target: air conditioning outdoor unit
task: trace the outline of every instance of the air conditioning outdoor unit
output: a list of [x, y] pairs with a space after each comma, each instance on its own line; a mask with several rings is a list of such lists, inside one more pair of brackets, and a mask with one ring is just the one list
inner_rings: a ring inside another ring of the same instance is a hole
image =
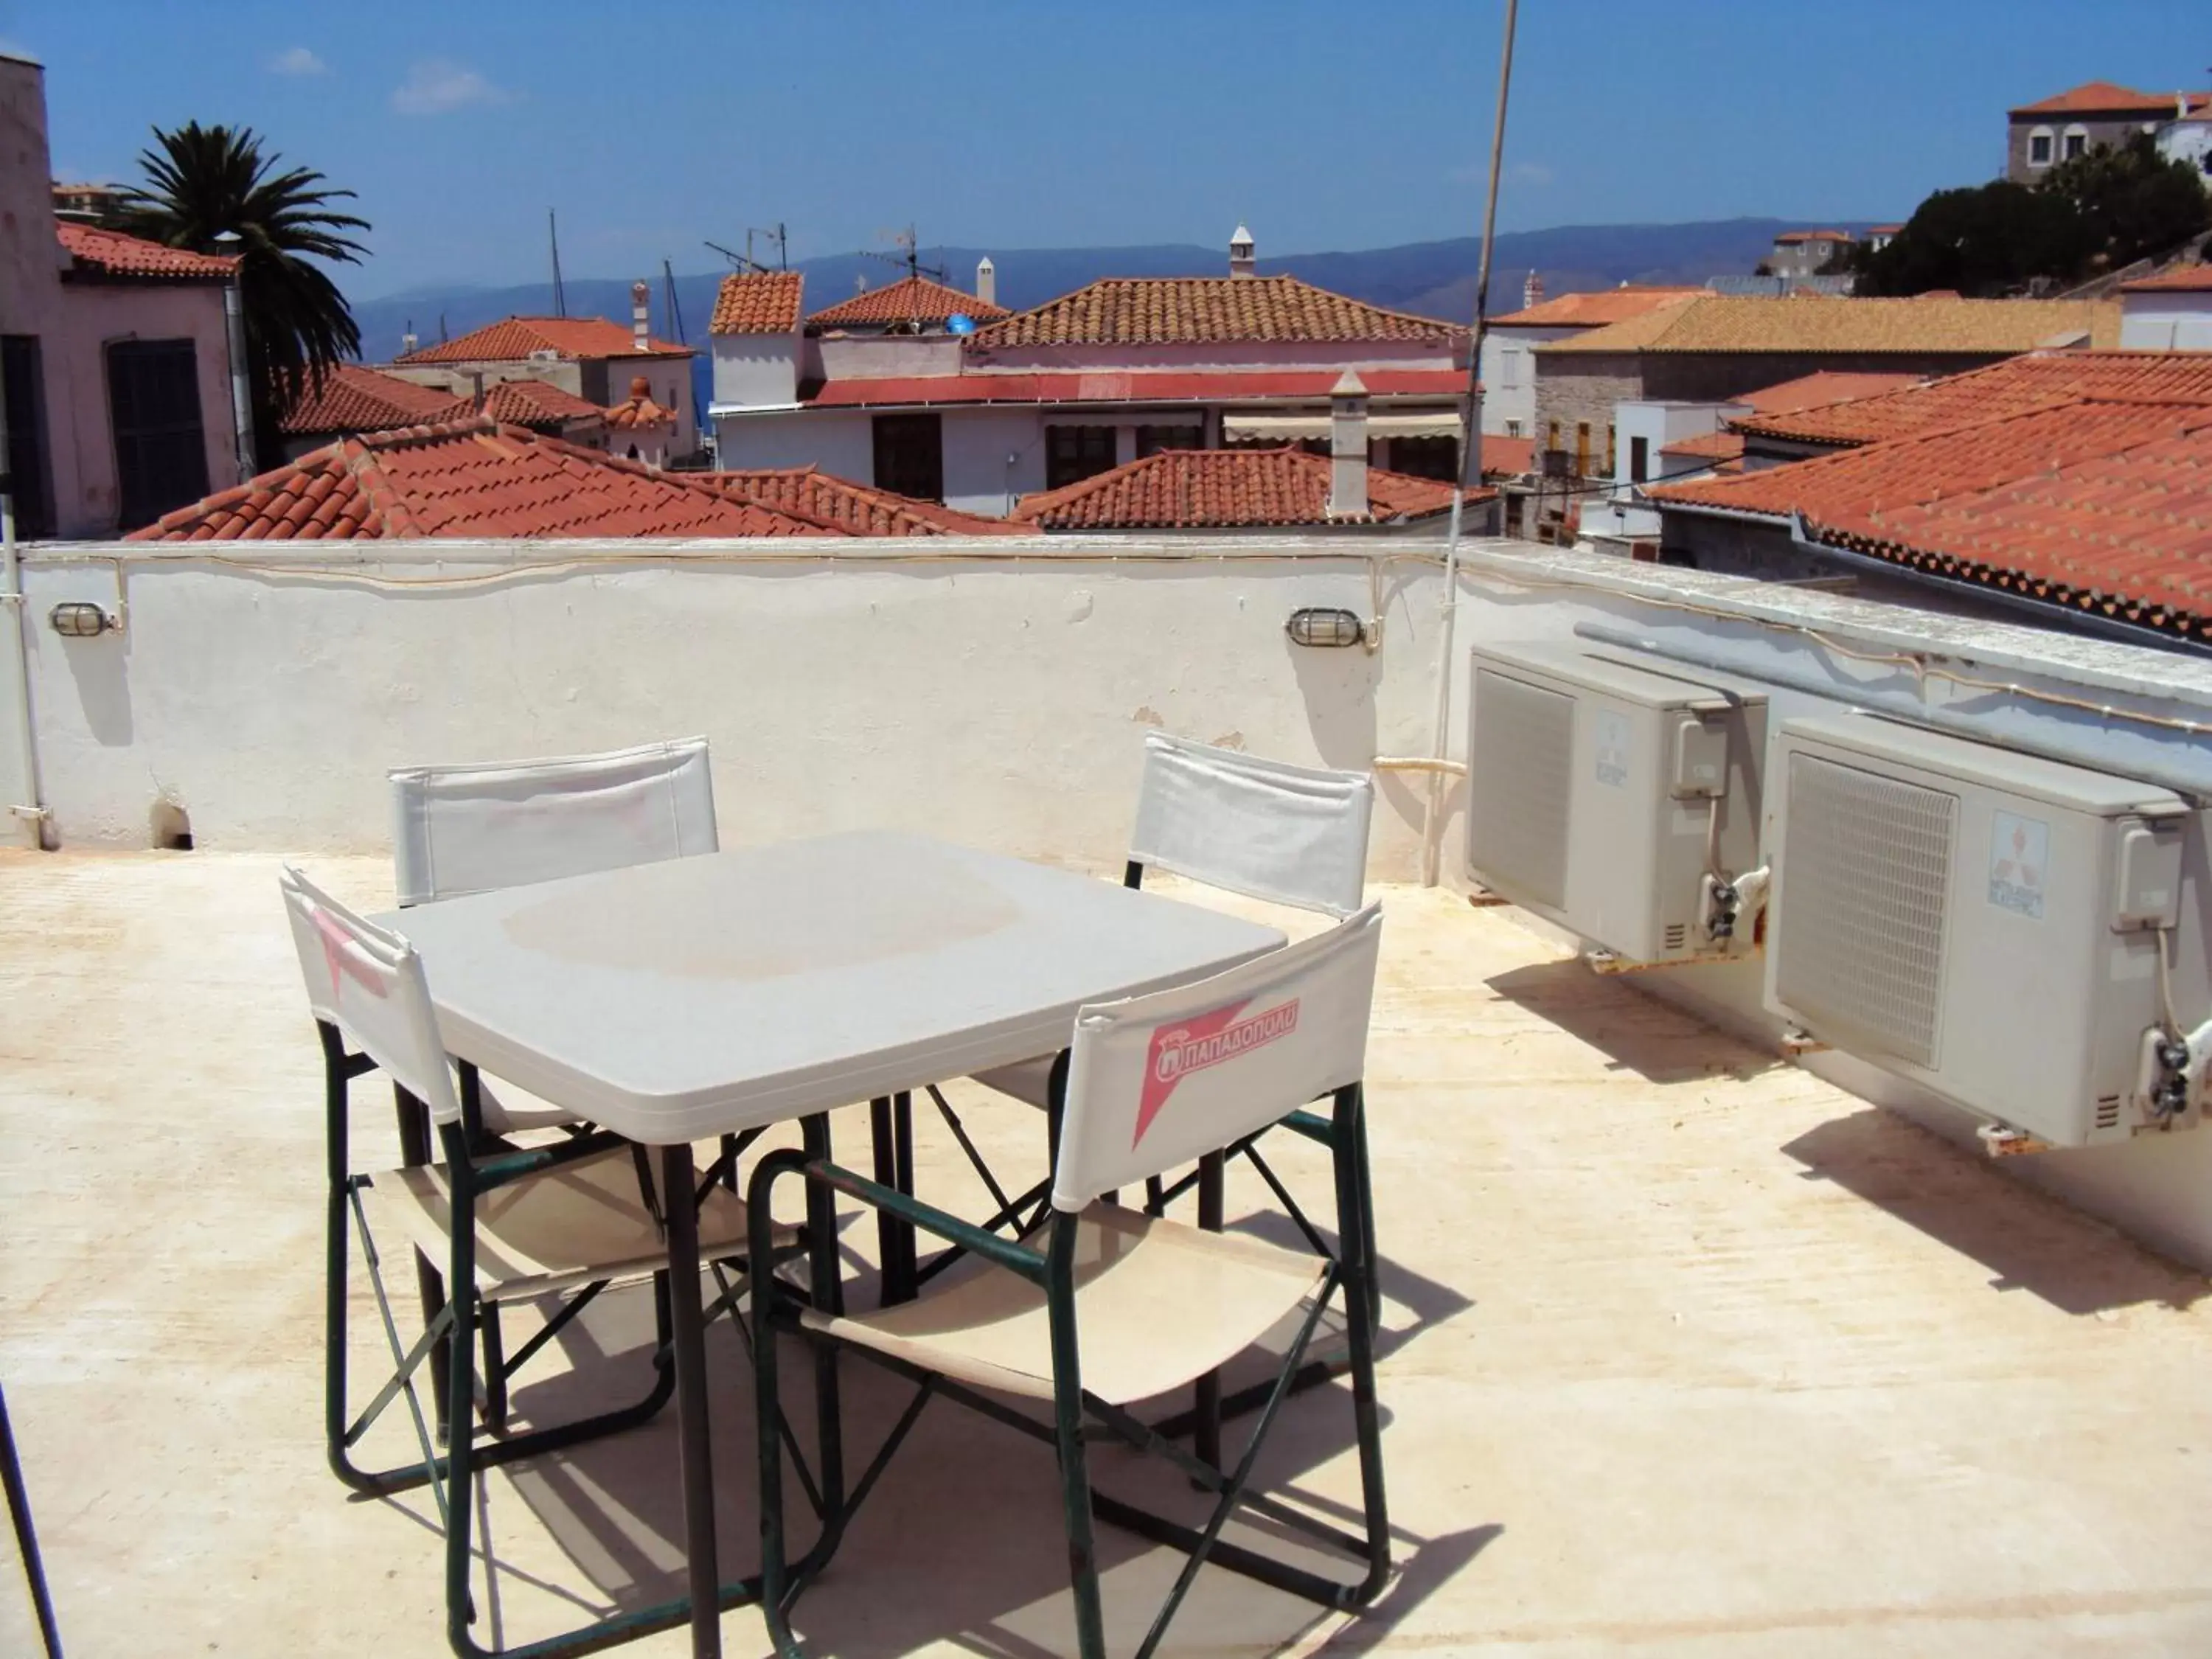
[[1775, 819], [1765, 980], [1767, 1006], [1816, 1037], [1925, 1087], [1996, 1124], [2056, 1146], [2123, 1139], [2146, 1127], [2179, 1127], [2196, 1122], [2202, 1059], [2187, 1059], [2185, 1025], [2206, 1019], [2207, 990], [2202, 967], [2169, 973], [2172, 1008], [2162, 1005], [2160, 958], [2180, 913], [2181, 849], [2190, 812], [2180, 797], [2159, 787], [1867, 715], [1792, 719], [1783, 725], [1774, 758]]
[[1764, 689], [1625, 651], [1595, 653], [1566, 646], [1478, 647], [1472, 654], [1467, 861], [1473, 877], [1501, 896], [1634, 963], [1682, 962], [1749, 951], [1756, 905], [1746, 904], [1744, 926], [1735, 929], [1733, 880], [1759, 866], [1760, 777], [1767, 729]]

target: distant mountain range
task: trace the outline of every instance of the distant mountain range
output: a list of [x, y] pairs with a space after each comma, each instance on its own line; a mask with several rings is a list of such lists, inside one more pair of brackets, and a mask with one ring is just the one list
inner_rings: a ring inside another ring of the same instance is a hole
[[[1491, 299], [1493, 315], [1518, 307], [1523, 280], [1534, 269], [1552, 295], [1634, 283], [1700, 283], [1718, 274], [1748, 274], [1792, 222], [1765, 217], [1686, 223], [1567, 227], [1499, 234], [1494, 252]], [[1471, 319], [1480, 243], [1472, 237], [1361, 251], [1271, 256], [1262, 245], [1258, 264], [1262, 274], [1288, 274], [1377, 305], [1455, 320]], [[1226, 274], [1226, 248], [1174, 245], [1022, 250], [940, 246], [923, 250], [922, 264], [941, 269], [954, 286], [972, 289], [976, 262], [988, 252], [997, 269], [998, 303], [1018, 310], [1035, 306], [1103, 276], [1163, 276]], [[381, 362], [397, 355], [410, 328], [426, 343], [511, 314], [547, 314], [553, 310], [550, 282], [507, 288], [430, 285], [353, 305], [367, 360]], [[678, 319], [670, 319], [659, 273], [640, 271], [653, 281], [653, 327], [656, 336], [702, 345], [720, 272], [678, 275], [674, 283]], [[897, 271], [878, 258], [849, 253], [802, 261], [809, 309], [819, 309], [855, 292], [861, 278], [872, 288], [897, 278]], [[568, 313], [628, 319], [631, 277], [568, 279], [564, 285]], [[1837, 228], [1863, 229], [1857, 222], [1838, 222]]]

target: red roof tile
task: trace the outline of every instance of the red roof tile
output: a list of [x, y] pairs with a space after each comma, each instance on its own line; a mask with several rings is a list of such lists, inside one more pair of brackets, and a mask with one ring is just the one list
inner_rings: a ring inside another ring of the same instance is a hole
[[2092, 81], [2037, 102], [2008, 111], [2012, 117], [2100, 113], [2137, 117], [2178, 113], [2178, 99], [2186, 98], [2192, 111], [2212, 101], [2212, 93], [2141, 92], [2106, 81]]
[[571, 422], [604, 419], [604, 411], [587, 400], [546, 380], [532, 378], [498, 380], [486, 386], [481, 408], [474, 411], [498, 422], [536, 428], [559, 428]]
[[2079, 400], [1724, 479], [1665, 486], [1650, 493], [1662, 502], [1772, 515], [1802, 514], [1816, 538], [1931, 573], [2212, 641], [2212, 403]]
[[629, 397], [624, 402], [611, 406], [603, 412], [609, 427], [631, 430], [648, 428], [673, 427], [678, 419], [676, 412], [658, 404], [650, 396], [648, 380], [642, 375], [632, 379]]
[[106, 276], [194, 280], [228, 279], [238, 263], [234, 257], [205, 254], [177, 248], [119, 232], [64, 220], [57, 224], [58, 239], [79, 270]]
[[1665, 455], [1693, 459], [1717, 461], [1740, 459], [1744, 453], [1744, 439], [1740, 434], [1726, 430], [1719, 430], [1677, 441], [1663, 446], [1661, 453]]
[[2176, 266], [2152, 276], [2121, 284], [2118, 291], [2124, 294], [2143, 292], [2212, 292], [2212, 264], [2191, 264]]
[[585, 538], [815, 536], [835, 533], [813, 522], [731, 497], [682, 473], [666, 473], [520, 428], [477, 419], [340, 439], [284, 466], [168, 514], [125, 538], [135, 541], [222, 542], [268, 539], [578, 537]]
[[969, 349], [1061, 344], [1132, 345], [1190, 343], [1415, 341], [1449, 346], [1463, 339], [1467, 331], [1445, 322], [1375, 307], [1286, 276], [1104, 279], [979, 331], [969, 341]]
[[1481, 442], [1481, 463], [1485, 476], [1516, 476], [1528, 473], [1534, 466], [1534, 441], [1533, 437], [1485, 434]]
[[1796, 412], [1740, 417], [1730, 423], [1738, 432], [1795, 441], [1837, 445], [1863, 444], [1998, 418], [2085, 397], [2173, 398], [2191, 401], [2212, 401], [2212, 354], [2139, 351], [2068, 351], [2021, 356], [1962, 374], [1916, 384], [1894, 392]]
[[1558, 295], [1531, 307], [1489, 319], [1490, 327], [1553, 326], [1599, 327], [1686, 301], [1708, 292], [1704, 288], [1625, 285], [1613, 289]]
[[719, 289], [709, 326], [710, 333], [721, 335], [787, 333], [799, 326], [802, 312], [804, 277], [800, 271], [733, 272], [725, 276]]
[[1000, 535], [1020, 532], [1022, 527], [1001, 520], [971, 514], [852, 482], [807, 467], [700, 473], [688, 476], [726, 493], [844, 533], [862, 536]]
[[1776, 244], [1799, 244], [1813, 241], [1849, 242], [1854, 240], [1848, 233], [1832, 229], [1816, 229], [1781, 233], [1775, 239]]
[[340, 364], [325, 372], [319, 386], [310, 383], [280, 420], [280, 430], [291, 436], [372, 431], [421, 424], [466, 413], [466, 404], [442, 387], [423, 386], [356, 364]]
[[810, 327], [830, 328], [917, 323], [941, 325], [955, 315], [964, 315], [980, 324], [1006, 318], [1012, 314], [1005, 308], [953, 288], [916, 276], [910, 276], [882, 288], [866, 290], [806, 318]]
[[482, 361], [526, 361], [538, 352], [550, 352], [563, 361], [653, 356], [689, 356], [695, 355], [690, 347], [649, 340], [646, 353], [638, 352], [631, 327], [601, 318], [564, 318], [512, 316], [483, 326], [453, 340], [428, 345], [395, 360], [400, 363], [422, 364]]
[[[1333, 519], [1328, 511], [1332, 464], [1328, 459], [1288, 447], [1266, 450], [1167, 451], [1128, 463], [1066, 487], [1025, 496], [1012, 515], [1015, 520], [1048, 530], [1126, 530], [1318, 526], [1332, 523], [1385, 523], [1431, 516], [1449, 510], [1454, 487], [1449, 483], [1369, 468], [1369, 512], [1352, 519]], [[1469, 501], [1489, 500], [1494, 490], [1469, 490]]]
[[1755, 417], [1765, 417], [1887, 393], [1920, 384], [1924, 377], [1908, 374], [1821, 371], [1744, 394], [1733, 400], [1749, 405]]
[[[965, 404], [1158, 403], [1326, 400], [1340, 369], [1019, 374], [977, 372], [936, 376], [839, 378], [813, 386], [801, 399], [814, 407], [875, 407]], [[1361, 376], [1371, 396], [1455, 398], [1465, 391], [1465, 374], [1457, 369], [1361, 369]]]

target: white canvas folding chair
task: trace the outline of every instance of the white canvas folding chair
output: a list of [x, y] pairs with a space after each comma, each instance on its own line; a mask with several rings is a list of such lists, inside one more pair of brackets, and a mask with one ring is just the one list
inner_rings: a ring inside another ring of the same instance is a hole
[[[279, 882], [325, 1057], [328, 1194], [325, 1316], [325, 1429], [330, 1467], [350, 1489], [376, 1497], [430, 1484], [446, 1525], [448, 1632], [459, 1652], [471, 1652], [469, 1577], [472, 1483], [482, 1469], [642, 1423], [671, 1396], [670, 1296], [698, 1294], [699, 1286], [669, 1285], [659, 1200], [638, 1151], [609, 1133], [580, 1136], [551, 1146], [477, 1156], [477, 1091], [465, 1074], [459, 1091], [441, 1042], [421, 961], [404, 938], [363, 920], [288, 866]], [[561, 1308], [505, 1367], [511, 1371], [548, 1343], [608, 1283], [652, 1276], [658, 1334], [650, 1389], [633, 1406], [478, 1445], [472, 1364], [459, 1365], [448, 1383], [449, 1448], [440, 1456], [416, 1391], [415, 1373], [439, 1346], [467, 1357], [481, 1314], [504, 1303], [567, 1294]], [[349, 1084], [377, 1068], [437, 1127], [446, 1161], [355, 1174], [349, 1158]], [[359, 1416], [348, 1419], [346, 1318], [349, 1240], [358, 1234], [395, 1370]], [[421, 1337], [404, 1346], [384, 1282], [378, 1237], [386, 1243], [450, 1266], [452, 1296], [430, 1313]], [[699, 1201], [700, 1254], [719, 1271], [744, 1263], [749, 1247], [746, 1212], [734, 1194], [710, 1187]], [[404, 1396], [421, 1447], [422, 1462], [375, 1472], [357, 1467], [351, 1451], [391, 1404]], [[733, 1306], [740, 1290], [726, 1285], [708, 1316]], [[794, 1242], [787, 1228], [768, 1231], [772, 1252]], [[578, 1644], [605, 1640], [604, 1626], [574, 1633]], [[562, 1652], [566, 1638], [532, 1651]]]
[[[1380, 913], [1371, 906], [1328, 933], [1194, 985], [1080, 1011], [1074, 1030], [1048, 1222], [1016, 1243], [799, 1151], [773, 1153], [756, 1168], [750, 1191], [757, 1237], [764, 1237], [775, 1182], [791, 1174], [897, 1215], [950, 1243], [966, 1258], [910, 1301], [859, 1315], [789, 1305], [789, 1290], [763, 1279], [754, 1346], [763, 1441], [763, 1604], [780, 1654], [799, 1654], [787, 1617], [793, 1601], [829, 1557], [820, 1548], [794, 1573], [784, 1561], [781, 1461], [775, 1442], [775, 1332], [796, 1330], [868, 1358], [920, 1384], [915, 1398], [846, 1499], [841, 1485], [828, 1493], [827, 1538], [837, 1537], [929, 1399], [941, 1394], [1054, 1445], [1060, 1464], [1079, 1650], [1085, 1659], [1103, 1659], [1099, 1581], [1091, 1531], [1094, 1515], [1185, 1551], [1189, 1558], [1139, 1651], [1152, 1652], [1202, 1564], [1210, 1560], [1336, 1609], [1363, 1606], [1382, 1589], [1389, 1565], [1360, 1184], [1364, 1052], [1379, 943]], [[1331, 1146], [1342, 1250], [1320, 1258], [1101, 1201], [1115, 1188], [1221, 1151], [1284, 1121]], [[1277, 1419], [1322, 1316], [1340, 1292], [1351, 1353], [1353, 1413], [1362, 1480], [1364, 1534], [1350, 1534], [1247, 1488], [1262, 1443]], [[1297, 1328], [1246, 1448], [1228, 1472], [1188, 1454], [1135, 1418], [1131, 1405], [1205, 1377], [1288, 1317]], [[1139, 1449], [1165, 1456], [1218, 1498], [1203, 1528], [1192, 1528], [1090, 1489], [1086, 1419]], [[1351, 1583], [1221, 1540], [1221, 1528], [1240, 1507], [1346, 1553], [1366, 1569]], [[1008, 1402], [1007, 1397], [1052, 1405], [1048, 1425]], [[1327, 1121], [1298, 1109], [1322, 1095], [1334, 1103]]]
[[[1372, 775], [1304, 767], [1211, 746], [1159, 732], [1146, 732], [1135, 823], [1124, 879], [1127, 887], [1140, 888], [1146, 869], [1161, 869], [1214, 888], [1342, 919], [1361, 908], [1375, 793]], [[1146, 1183], [1146, 1208], [1154, 1213], [1195, 1187], [1200, 1224], [1218, 1229], [1223, 1200], [1219, 1164], [1205, 1163], [1173, 1182], [1156, 1174]], [[976, 1081], [1042, 1109], [1048, 1107], [1054, 1055], [1045, 1055], [976, 1075]], [[1317, 1252], [1327, 1253], [1322, 1241], [1251, 1139], [1235, 1149], [1263, 1176]], [[933, 1090], [940, 1111], [951, 1121], [951, 1107]], [[1365, 1242], [1370, 1264], [1376, 1257], [1371, 1230]], [[996, 1181], [989, 1181], [995, 1199], [1008, 1205]], [[1210, 1432], [1200, 1420], [1201, 1451]]]

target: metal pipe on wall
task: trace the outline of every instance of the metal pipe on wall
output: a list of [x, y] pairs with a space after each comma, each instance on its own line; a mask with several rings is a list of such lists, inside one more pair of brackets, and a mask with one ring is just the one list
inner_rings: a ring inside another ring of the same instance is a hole
[[254, 426], [248, 371], [240, 277], [235, 269], [222, 289], [228, 353], [229, 359], [237, 483], [245, 483], [257, 475], [254, 461]]
[[0, 384], [0, 612], [4, 612], [7, 694], [15, 703], [10, 764], [0, 780], [0, 809], [10, 823], [25, 826], [9, 836], [34, 847], [44, 845], [46, 817], [36, 758], [27, 633], [29, 625], [17, 537], [4, 382]]

